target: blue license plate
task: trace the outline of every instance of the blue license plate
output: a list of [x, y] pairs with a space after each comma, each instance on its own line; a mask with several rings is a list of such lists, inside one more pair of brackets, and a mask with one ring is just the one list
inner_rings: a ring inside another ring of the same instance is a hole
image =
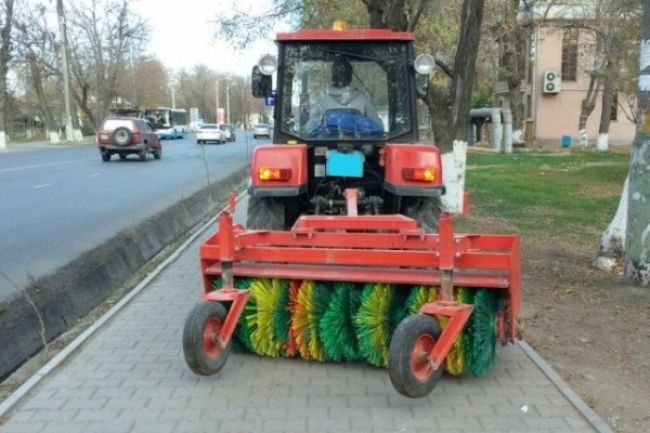
[[362, 178], [363, 176], [363, 155], [357, 151], [350, 153], [343, 153], [336, 151], [330, 151], [327, 157], [326, 172], [327, 176], [349, 177]]

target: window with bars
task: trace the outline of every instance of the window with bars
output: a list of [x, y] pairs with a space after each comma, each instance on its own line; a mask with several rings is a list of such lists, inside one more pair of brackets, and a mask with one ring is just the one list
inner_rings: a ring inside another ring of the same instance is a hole
[[563, 81], [576, 81], [577, 76], [578, 50], [578, 28], [566, 28], [564, 30], [562, 42], [562, 56], [561, 75]]

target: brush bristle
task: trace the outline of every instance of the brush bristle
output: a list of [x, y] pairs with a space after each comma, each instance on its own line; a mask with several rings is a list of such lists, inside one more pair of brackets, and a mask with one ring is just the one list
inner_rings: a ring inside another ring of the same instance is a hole
[[484, 376], [494, 367], [496, 352], [496, 326], [498, 302], [498, 295], [494, 289], [478, 289], [473, 296], [473, 302], [474, 310], [466, 326], [468, 339], [467, 340], [468, 353], [467, 366], [469, 371], [476, 376]]
[[353, 318], [357, 311], [359, 302], [359, 291], [353, 284], [339, 282], [334, 285], [334, 289], [328, 306], [319, 323], [319, 334], [325, 355], [328, 360], [339, 362], [344, 359], [351, 360], [358, 360], [360, 357], [356, 337]]
[[292, 306], [292, 314], [290, 328], [294, 337], [297, 353], [304, 359], [311, 360], [312, 356], [310, 352], [309, 344], [311, 337], [309, 323], [309, 312], [311, 308], [312, 300], [312, 294], [314, 287], [314, 282], [310, 280], [304, 280], [301, 284], [298, 289], [295, 300]]
[[360, 307], [354, 319], [357, 331], [357, 339], [359, 343], [360, 352], [366, 361], [375, 366], [383, 367], [387, 367], [390, 332], [390, 311], [393, 292], [389, 284], [369, 284], [365, 285], [361, 295]]
[[280, 350], [285, 342], [278, 340], [274, 333], [274, 323], [276, 316], [276, 310], [280, 301], [282, 284], [279, 280], [263, 279], [255, 279], [250, 284], [250, 295], [255, 297], [257, 307], [257, 311], [255, 315], [256, 327], [251, 336], [251, 341], [256, 353], [267, 356], [276, 357], [280, 354]]

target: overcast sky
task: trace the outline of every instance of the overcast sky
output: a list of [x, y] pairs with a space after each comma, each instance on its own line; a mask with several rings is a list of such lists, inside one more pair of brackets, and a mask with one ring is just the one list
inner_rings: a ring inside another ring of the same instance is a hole
[[[166, 66], [171, 68], [176, 72], [183, 68], [190, 68], [194, 65], [202, 63], [218, 71], [240, 75], [249, 75], [252, 67], [263, 53], [276, 51], [270, 35], [268, 40], [258, 42], [244, 50], [234, 48], [225, 41], [216, 40], [214, 34], [215, 26], [214, 22], [220, 11], [233, 7], [233, 0], [191, 0], [171, 1], [149, 0], [132, 0], [132, 9], [148, 20], [151, 30], [149, 48], [149, 53], [159, 58]], [[268, 3], [263, 0], [239, 0], [235, 3], [239, 9], [253, 10]]]

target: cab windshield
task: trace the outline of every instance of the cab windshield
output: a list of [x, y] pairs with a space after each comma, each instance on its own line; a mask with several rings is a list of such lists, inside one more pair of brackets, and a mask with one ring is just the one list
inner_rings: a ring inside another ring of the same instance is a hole
[[337, 42], [326, 43], [318, 42], [287, 44], [284, 50], [284, 67], [282, 71], [282, 94], [280, 123], [282, 132], [302, 139], [315, 140], [384, 140], [408, 132], [411, 126], [408, 86], [407, 44], [399, 42], [347, 42], [343, 43]]

